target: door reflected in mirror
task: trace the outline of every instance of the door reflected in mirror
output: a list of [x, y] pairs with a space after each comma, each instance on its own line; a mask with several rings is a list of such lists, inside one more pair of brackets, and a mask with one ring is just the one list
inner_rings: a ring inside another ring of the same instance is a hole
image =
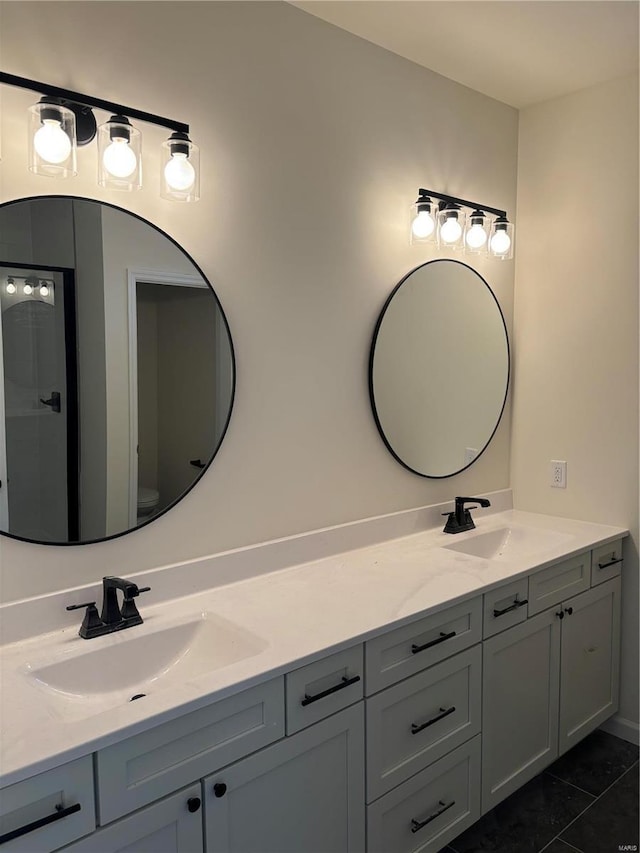
[[505, 405], [510, 371], [509, 343], [503, 313], [489, 285], [476, 271], [462, 262], [450, 260], [433, 260], [415, 269], [398, 284], [388, 299], [377, 322], [370, 355], [369, 376], [370, 397], [377, 426], [388, 449], [403, 466], [424, 477], [440, 478], [452, 476], [472, 464], [488, 445], [496, 430]]
[[38, 543], [69, 544], [97, 541], [126, 533], [166, 512], [190, 490], [214, 458], [229, 424], [235, 385], [235, 362], [228, 324], [214, 291], [192, 259], [169, 237], [150, 223], [121, 209], [89, 199], [49, 196], [14, 201], [0, 207], [0, 533]]

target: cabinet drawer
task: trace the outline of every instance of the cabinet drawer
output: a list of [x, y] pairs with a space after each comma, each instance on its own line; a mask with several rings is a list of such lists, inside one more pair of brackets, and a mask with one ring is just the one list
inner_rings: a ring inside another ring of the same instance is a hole
[[528, 614], [532, 615], [540, 612], [589, 588], [590, 584], [591, 566], [590, 551], [548, 567], [529, 576], [528, 597]]
[[473, 647], [368, 699], [366, 705], [368, 742], [367, 761], [367, 801], [371, 802], [479, 732], [481, 716], [481, 645]]
[[481, 596], [420, 619], [365, 643], [365, 694], [370, 695], [422, 670], [480, 641], [482, 632], [482, 603]]
[[503, 585], [483, 595], [484, 602], [483, 625], [483, 638], [487, 638], [499, 632], [526, 620], [528, 613], [527, 597], [528, 593], [528, 578], [524, 577], [519, 580]]
[[613, 577], [620, 575], [622, 566], [623, 553], [622, 550], [622, 539], [599, 547], [592, 551], [591, 566], [591, 585], [595, 586]]
[[480, 736], [478, 735], [404, 783], [367, 807], [368, 853], [435, 853], [480, 818]]
[[329, 656], [287, 674], [285, 678], [286, 692], [286, 734], [291, 734], [352, 704], [363, 697], [363, 648], [361, 644]]
[[94, 830], [95, 820], [92, 757], [89, 755], [0, 790], [0, 845], [3, 853], [39, 853], [54, 850]]
[[61, 853], [144, 853], [201, 853], [203, 848], [201, 784], [197, 783], [110, 825], [65, 848]]
[[282, 678], [278, 678], [156, 727], [96, 752], [99, 822], [103, 825], [181, 787], [274, 741], [284, 735], [284, 691]]

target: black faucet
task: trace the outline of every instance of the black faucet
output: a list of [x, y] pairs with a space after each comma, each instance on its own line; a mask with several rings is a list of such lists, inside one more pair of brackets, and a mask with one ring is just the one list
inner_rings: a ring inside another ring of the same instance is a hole
[[455, 510], [452, 512], [444, 513], [448, 518], [444, 528], [444, 533], [459, 533], [474, 529], [475, 526], [469, 510], [477, 507], [464, 508], [466, 503], [474, 503], [482, 507], [488, 507], [491, 505], [489, 500], [485, 498], [461, 497], [455, 497]]
[[[67, 610], [86, 608], [85, 615], [78, 634], [83, 638], [88, 639], [141, 624], [143, 620], [139, 613], [134, 599], [141, 593], [149, 591], [150, 587], [139, 588], [134, 582], [113, 576], [105, 576], [103, 580], [103, 602], [101, 614], [98, 615], [95, 602], [67, 606]], [[123, 594], [123, 602], [120, 608], [117, 593], [120, 589]]]

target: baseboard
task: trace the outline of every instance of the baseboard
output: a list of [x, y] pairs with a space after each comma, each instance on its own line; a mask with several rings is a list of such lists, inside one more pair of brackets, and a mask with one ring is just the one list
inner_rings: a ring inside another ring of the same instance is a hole
[[608, 733], [614, 735], [631, 743], [636, 745], [640, 745], [640, 724], [621, 717], [619, 715], [615, 715], [602, 724], [599, 728]]

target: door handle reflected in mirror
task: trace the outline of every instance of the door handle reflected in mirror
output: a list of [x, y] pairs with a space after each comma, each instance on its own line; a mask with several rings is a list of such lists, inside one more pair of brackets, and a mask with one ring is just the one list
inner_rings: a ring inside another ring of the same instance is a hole
[[53, 412], [60, 413], [61, 411], [61, 396], [59, 392], [53, 391], [50, 398], [47, 400], [40, 398], [40, 403], [47, 406], [51, 408]]

